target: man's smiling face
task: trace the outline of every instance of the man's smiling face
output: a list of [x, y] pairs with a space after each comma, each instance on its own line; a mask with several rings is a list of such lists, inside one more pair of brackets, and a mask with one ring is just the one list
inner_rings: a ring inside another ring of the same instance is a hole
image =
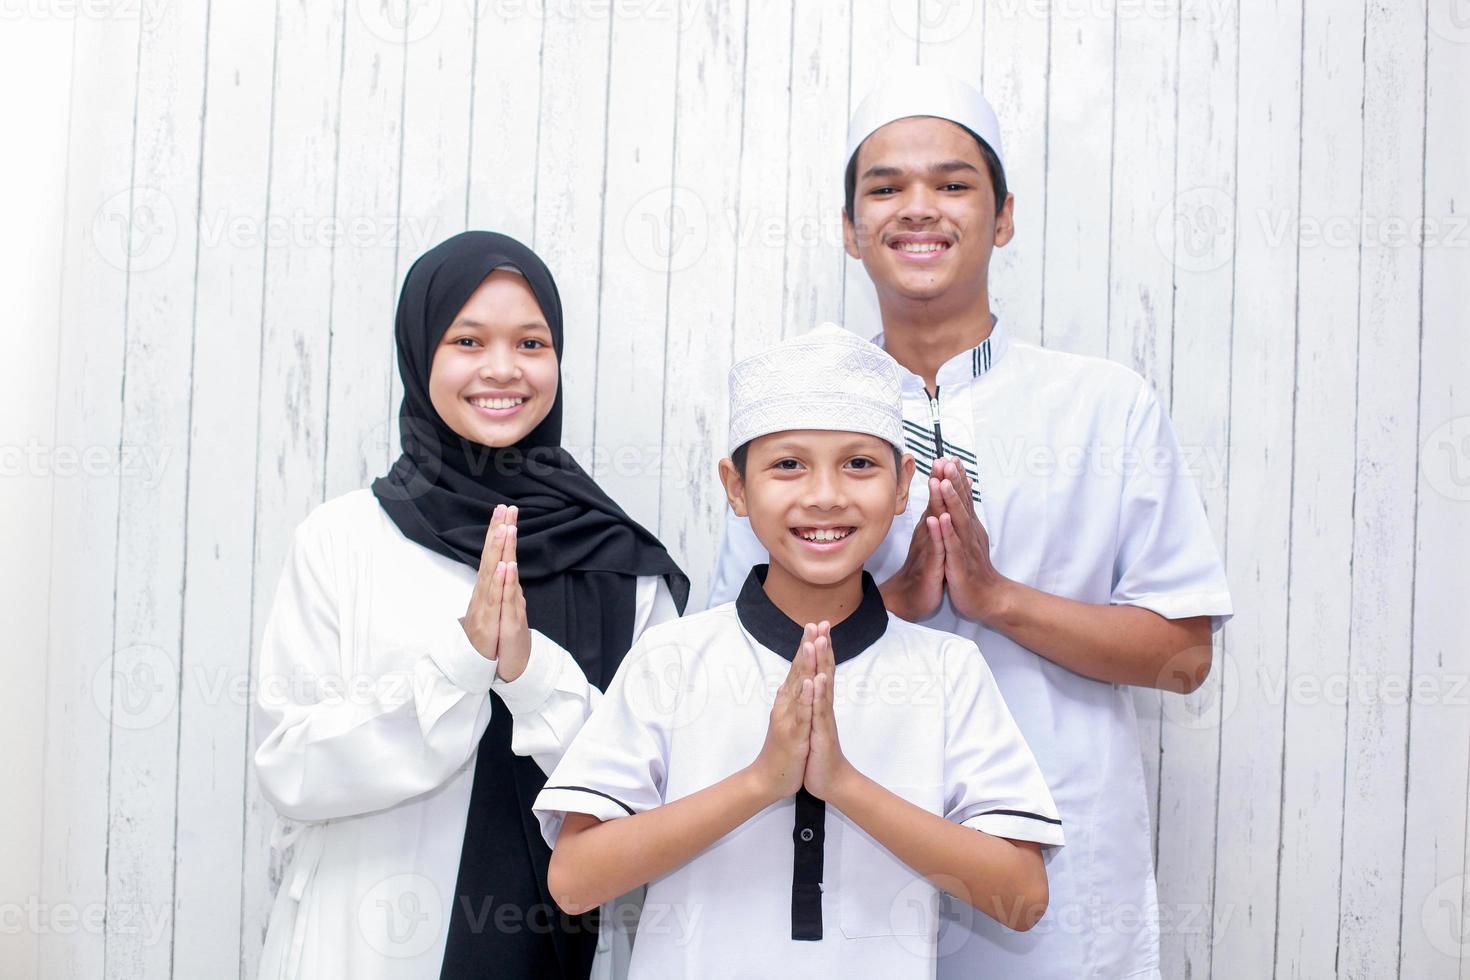
[[847, 253], [862, 260], [881, 297], [926, 301], [944, 297], [962, 304], [984, 291], [992, 249], [1007, 243], [1013, 235], [1010, 195], [998, 215], [990, 172], [975, 138], [961, 126], [936, 117], [910, 117], [889, 123], [868, 136], [857, 151], [853, 215], [844, 213], [844, 236]]

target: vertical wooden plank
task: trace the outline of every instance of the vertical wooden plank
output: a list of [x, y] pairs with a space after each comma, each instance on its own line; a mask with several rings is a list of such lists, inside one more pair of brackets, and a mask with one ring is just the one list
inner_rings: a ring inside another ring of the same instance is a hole
[[1250, 216], [1297, 247], [1300, 275], [1291, 531], [1290, 621], [1283, 661], [1271, 675], [1272, 703], [1283, 704], [1284, 742], [1275, 975], [1314, 978], [1337, 956], [1338, 908], [1321, 897], [1338, 894], [1341, 848], [1345, 702], [1320, 692], [1331, 689], [1329, 679], [1347, 676], [1352, 565], [1353, 427], [1347, 423], [1355, 411], [1354, 346], [1345, 333], [1357, 320], [1359, 254], [1356, 240], [1328, 244], [1309, 230], [1325, 218], [1358, 213], [1361, 188], [1363, 6], [1305, 6], [1304, 38], [1301, 213], [1266, 213]]
[[197, 219], [198, 257], [194, 284], [192, 386], [188, 457], [189, 465], [181, 669], [186, 681], [180, 692], [177, 837], [175, 851], [173, 976], [233, 975], [250, 951], [240, 949], [242, 838], [245, 804], [250, 646], [250, 597], [255, 495], [258, 383], [261, 287], [265, 242], [265, 206], [274, 8], [213, 3], [209, 16], [200, 191]]
[[[1173, 303], [1172, 241], [1161, 244], [1156, 233], [1157, 217], [1175, 195], [1175, 158], [1180, 11], [1172, 4], [1132, 7], [1118, 17], [1115, 89], [1114, 158], [1111, 181], [1112, 225], [1108, 308], [1108, 357], [1138, 370], [1158, 391], [1166, 410], [1170, 405], [1169, 379], [1172, 366]], [[1133, 692], [1156, 852], [1159, 828], [1158, 797], [1162, 713], [1160, 691], [1144, 689]]]
[[[786, 199], [788, 220], [794, 233], [786, 248], [783, 337], [825, 320], [842, 321], [843, 273], [848, 262], [841, 242], [846, 130], [852, 107], [848, 101], [850, 5], [846, 0], [832, 0], [819, 4], [794, 4], [791, 37], [789, 176]], [[849, 323], [850, 328], [863, 332], [859, 323]], [[867, 278], [860, 267], [853, 274]]]
[[1108, 256], [1109, 250], [1115, 50], [1114, 0], [1101, 0], [1093, 4], [1055, 4], [1051, 6], [1049, 79], [1050, 99], [1047, 121], [1042, 343], [1057, 349], [1102, 356], [1107, 353]]
[[[731, 349], [732, 361], [757, 352], [782, 338], [786, 330], [784, 292], [780, 287], [785, 270], [787, 249], [808, 235], [808, 226], [790, 224], [788, 201], [788, 146], [790, 139], [790, 100], [792, 7], [780, 0], [750, 0], [745, 36], [758, 39], [745, 52], [743, 104], [740, 120], [742, 148], [738, 162], [737, 207], [722, 218], [737, 242]], [[690, 476], [715, 485], [714, 471]], [[711, 400], [720, 400], [727, 392], [723, 385], [711, 393]], [[725, 441], [716, 434], [715, 452], [726, 449]], [[793, 324], [798, 332], [816, 324]]]
[[[662, 462], [661, 447], [668, 277], [670, 267], [697, 246], [684, 212], [672, 213], [670, 180], [673, 166], [675, 83], [679, 25], [677, 15], [658, 19], [613, 17], [607, 84], [607, 144], [605, 213], [602, 220], [601, 289], [598, 297], [596, 350], [582, 350], [578, 358], [595, 357], [595, 392], [579, 391], [575, 397], [593, 402], [593, 474], [601, 486], [644, 527], [657, 528]], [[699, 227], [707, 235], [707, 219]]]
[[[590, 465], [598, 355], [598, 311], [604, 226], [607, 90], [612, 5], [550, 5], [543, 7], [545, 19], [541, 70], [544, 78], [555, 80], [542, 90], [537, 162], [535, 248], [556, 277], [563, 307], [565, 338], [561, 367], [563, 390], [563, 444], [585, 465]], [[645, 15], [662, 19], [675, 16], [674, 6], [644, 9]]]
[[[1237, 196], [1243, 219], [1236, 230], [1228, 511], [1226, 546], [1237, 614], [1227, 629], [1224, 660], [1234, 668], [1223, 680], [1228, 705], [1221, 727], [1220, 799], [1230, 801], [1230, 812], [1217, 818], [1215, 911], [1231, 915], [1229, 927], [1215, 937], [1212, 976], [1270, 976], [1272, 947], [1258, 938], [1274, 929], [1282, 746], [1281, 707], [1256, 693], [1279, 672], [1287, 622], [1295, 320], [1297, 307], [1296, 249], [1290, 240], [1274, 240], [1256, 214], [1296, 214], [1299, 210], [1300, 141], [1301, 3], [1286, 2], [1272, 10], [1243, 5], [1240, 12]], [[1238, 675], [1236, 697], [1228, 685]]]
[[[332, 257], [329, 249], [295, 249], [266, 240], [260, 357], [251, 649], [258, 647], [293, 528], [323, 497], [325, 417]], [[282, 2], [277, 10], [266, 211], [268, 227], [289, 221], [293, 215], [331, 215], [336, 168], [342, 40], [346, 12], [342, 0], [305, 6]], [[248, 787], [243, 846], [242, 947], [245, 973], [252, 973], [258, 961], [272, 896], [281, 872], [268, 845], [277, 814], [262, 797], [247, 758]], [[259, 739], [252, 726], [247, 743], [252, 751]]]
[[1423, 197], [1425, 22], [1418, 6], [1374, 2], [1369, 2], [1364, 59], [1362, 240], [1353, 557], [1350, 676], [1367, 680], [1348, 700], [1339, 969], [1344, 976], [1391, 976], [1399, 966], [1399, 915], [1405, 841], [1407, 700], [1402, 689], [1410, 674], [1412, 652], [1403, 639], [1412, 634], [1415, 591], [1414, 528], [1420, 376], [1418, 351], [1422, 268], [1420, 249], [1407, 245], [1407, 225], [1421, 212]]
[[[400, 190], [397, 224], [397, 255], [394, 294], [413, 261], [428, 248], [463, 229], [468, 203], [469, 132], [472, 64], [474, 57], [474, 3], [437, 4], [408, 1], [402, 26], [405, 51]], [[391, 457], [399, 455], [397, 411], [402, 399], [402, 381], [395, 368], [389, 372], [389, 438], [381, 441]], [[371, 443], [375, 453], [379, 442], [376, 429], [362, 434], [359, 442]], [[388, 350], [393, 351], [390, 332]]]
[[[61, 220], [65, 207], [75, 19], [50, 18], [7, 24], [0, 36], [0, 91], [44, 90], [47, 99], [9, 98], [0, 109], [0, 129], [27, 134], [25, 153], [8, 153], [0, 164], [0, 205], [9, 234], [0, 238], [0, 264], [11, 276], [6, 290], [10, 323], [30, 328], [8, 330], [6, 356], [0, 363], [0, 392], [4, 392], [6, 411], [0, 417], [0, 494], [0, 541], [7, 542], [6, 560], [0, 566], [0, 612], [7, 624], [7, 682], [0, 690], [0, 734], [7, 742], [7, 795], [21, 805], [10, 807], [0, 847], [0, 907], [9, 917], [41, 897], [46, 744], [48, 596], [54, 558], [51, 552], [52, 501], [55, 492], [56, 408], [61, 387], [58, 367], [72, 367], [73, 351], [58, 349], [61, 303], [61, 274], [67, 232]], [[10, 917], [0, 935], [0, 962], [16, 976], [39, 976], [39, 931]]]
[[[59, 346], [66, 360], [59, 376], [54, 446], [105, 463], [85, 470], [77, 463], [53, 458], [54, 483], [50, 596], [41, 900], [105, 912], [107, 899], [108, 773], [113, 697], [126, 695], [135, 677], [114, 663], [115, 567], [121, 487], [125, 282], [130, 262], [151, 263], [165, 250], [169, 213], [154, 196], [132, 193], [133, 127], [140, 24], [136, 19], [78, 18], [75, 27], [74, 105], [68, 142], [87, 151], [72, 153], [67, 192]], [[45, 931], [39, 941], [40, 976], [99, 977], [104, 974], [104, 936], [100, 924], [73, 934]]]
[[1465, 364], [1470, 364], [1469, 281], [1465, 275], [1470, 243], [1470, 132], [1464, 123], [1464, 93], [1470, 90], [1470, 23], [1451, 21], [1448, 4], [1431, 9], [1428, 36], [1422, 316], [1420, 347], [1419, 443], [1412, 671], [1401, 937], [1400, 977], [1470, 977], [1470, 877], [1466, 876], [1470, 758], [1470, 648], [1460, 639], [1470, 633], [1470, 616], [1463, 598], [1470, 590], [1463, 548], [1470, 539], [1470, 391], [1465, 382]]
[[[396, 375], [392, 322], [402, 271], [440, 230], [431, 226], [427, 215], [399, 215], [400, 159], [404, 151], [403, 125], [405, 37], [413, 36], [409, 51], [421, 51], [444, 31], [419, 36], [433, 11], [425, 5], [398, 0], [381, 8], [382, 18], [349, 12], [345, 17], [340, 88], [339, 142], [332, 207], [302, 240], [293, 241], [291, 248], [325, 250], [332, 256], [324, 490], [327, 499], [371, 483], [398, 454], [396, 422], [397, 403], [392, 400], [392, 380]], [[445, 83], [442, 98], [453, 105], [456, 92], [469, 86]], [[449, 135], [466, 134], [468, 117], [453, 119]]]
[[[714, 222], [703, 251], [677, 271], [671, 267], [664, 381], [660, 537], [673, 553], [681, 558], [693, 581], [691, 608], [702, 608], [723, 525], [723, 496], [711, 478], [723, 453], [728, 411], [725, 400], [708, 396], [725, 390], [730, 359], [737, 242], [722, 223]], [[681, 11], [676, 102], [672, 211], [725, 215], [738, 209], [738, 163], [742, 151], [739, 115], [729, 111], [730, 93], [745, 90], [746, 3], [739, 0], [728, 5]]]
[[467, 227], [502, 232], [530, 245], [533, 239], [536, 186], [537, 127], [540, 118], [541, 52], [544, 18], [526, 16], [524, 7], [478, 0], [474, 4], [473, 114], [470, 123], [469, 193]]
[[[1014, 199], [1015, 238], [1005, 247], [993, 252], [990, 268], [990, 286], [993, 311], [1005, 322], [1012, 336], [1029, 343], [1040, 342], [1046, 221], [1046, 183], [1048, 148], [1048, 117], [1050, 20], [1044, 7], [1022, 3], [978, 9], [976, 18], [984, 17], [983, 78], [982, 89], [997, 114], [1001, 129], [1008, 188]], [[928, 46], [921, 51], [921, 60], [928, 56]]]
[[[167, 254], [128, 267], [123, 374], [123, 444], [159, 453], [168, 464], [148, 478], [125, 477], [120, 481], [114, 666], [151, 679], [137, 697], [115, 698], [109, 775], [108, 902], [106, 977], [168, 976], [171, 962], [178, 753], [184, 526], [178, 518], [185, 508], [193, 330], [192, 303], [196, 256], [196, 230], [190, 220], [197, 206], [207, 6], [168, 7], [144, 22], [140, 53], [133, 156], [133, 193], [154, 196], [174, 214]], [[131, 910], [157, 910], [141, 930]]]
[[[878, 81], [889, 70], [918, 63], [920, 41], [919, 0], [894, 0], [888, 3], [853, 3], [851, 7], [850, 52], [848, 79], [848, 118]], [[861, 336], [871, 336], [882, 328], [875, 288], [857, 259], [847, 258], [843, 265], [842, 322]], [[931, 15], [939, 8], [930, 7]]]
[[[1229, 434], [1233, 230], [1238, 26], [1233, 3], [1226, 6], [1186, 5], [1181, 11], [1176, 112], [1174, 199], [1156, 212], [1150, 238], [1170, 255], [1174, 273], [1172, 376], [1160, 382], [1161, 391], [1171, 388], [1171, 416], [1178, 438], [1192, 460], [1191, 471], [1206, 509], [1214, 542], [1222, 549], [1225, 541], [1226, 468]], [[1222, 695], [1238, 696], [1239, 678], [1221, 650], [1221, 635], [1216, 633], [1213, 669], [1203, 686], [1188, 697], [1161, 694], [1156, 859], [1160, 914], [1161, 972], [1168, 977], [1209, 976], [1212, 932], [1217, 922], [1229, 929], [1229, 917], [1213, 903], [1220, 727], [1226, 704]]]

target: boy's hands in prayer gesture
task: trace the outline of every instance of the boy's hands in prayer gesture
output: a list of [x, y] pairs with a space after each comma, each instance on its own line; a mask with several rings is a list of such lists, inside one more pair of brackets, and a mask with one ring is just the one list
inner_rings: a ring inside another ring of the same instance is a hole
[[752, 767], [769, 798], [776, 800], [793, 795], [804, 786], [813, 796], [826, 800], [854, 770], [842, 753], [835, 720], [834, 697], [835, 662], [828, 621], [807, 625], [785, 681], [777, 691], [764, 744]]

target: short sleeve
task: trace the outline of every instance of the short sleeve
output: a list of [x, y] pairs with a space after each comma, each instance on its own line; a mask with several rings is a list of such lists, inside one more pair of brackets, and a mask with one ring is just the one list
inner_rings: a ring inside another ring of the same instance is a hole
[[1191, 470], [1195, 469], [1182, 451], [1167, 416], [1151, 387], [1141, 383], [1127, 422], [1122, 493], [1111, 603], [1141, 606], [1169, 619], [1211, 615], [1213, 628], [1218, 629], [1233, 613], [1226, 576]]
[[946, 677], [945, 818], [996, 836], [1054, 846], [1064, 844], [1063, 827], [1053, 800], [1040, 769], [1002, 697], [989, 668], [975, 644], [955, 637], [946, 643], [944, 668]]
[[678, 694], [678, 648], [656, 641], [660, 630], [655, 627], [635, 644], [619, 668], [607, 690], [536, 798], [533, 808], [547, 843], [554, 847], [566, 812], [586, 813], [606, 821], [661, 806], [666, 783], [669, 720]]

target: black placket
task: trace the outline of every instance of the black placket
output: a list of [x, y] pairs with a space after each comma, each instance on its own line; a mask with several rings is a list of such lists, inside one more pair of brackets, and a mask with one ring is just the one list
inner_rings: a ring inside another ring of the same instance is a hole
[[[823, 937], [822, 912], [826, 804], [803, 788], [795, 795], [791, 907], [791, 939], [799, 941], [817, 941]], [[735, 604], [742, 626], [763, 646], [792, 661], [801, 642], [804, 627], [790, 619], [773, 604], [762, 588], [769, 566], [761, 564], [752, 569]], [[863, 597], [857, 610], [831, 629], [834, 662], [839, 664], [862, 653], [880, 639], [886, 629], [888, 615], [874, 579], [863, 572]]]

